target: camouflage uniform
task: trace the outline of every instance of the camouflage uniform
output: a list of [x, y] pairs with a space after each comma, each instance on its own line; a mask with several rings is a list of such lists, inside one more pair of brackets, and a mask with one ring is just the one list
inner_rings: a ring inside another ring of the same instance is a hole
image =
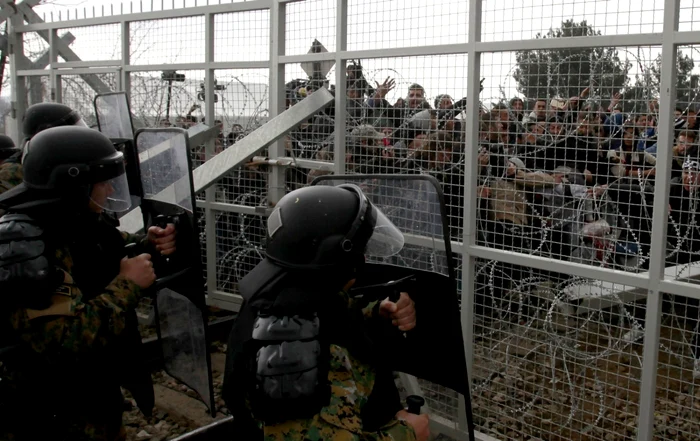
[[[5, 423], [0, 424], [0, 440], [31, 439], [37, 435], [37, 430], [54, 440], [126, 440], [126, 433], [122, 424], [123, 399], [118, 381], [110, 375], [127, 345], [119, 341], [131, 325], [127, 318], [129, 310], [133, 311], [140, 298], [140, 287], [118, 274], [98, 295], [86, 299], [72, 278], [73, 260], [69, 248], [61, 248], [56, 253], [56, 263], [64, 275], [64, 281], [56, 290], [52, 298], [52, 306], [44, 310], [16, 309], [10, 315], [10, 328], [15, 331], [22, 348], [14, 363], [9, 362], [0, 368], [0, 375], [6, 388], [3, 392], [14, 398], [0, 403], [0, 411], [9, 411], [14, 418], [3, 418], [8, 424], [15, 422], [14, 426], [7, 427]], [[32, 407], [34, 403], [42, 404], [55, 400], [44, 407], [51, 413], [43, 414]], [[141, 237], [122, 234], [127, 243], [140, 241]], [[65, 413], [51, 417], [57, 409], [65, 409]], [[30, 430], [27, 434], [17, 434], [21, 430]], [[18, 400], [23, 403], [14, 408], [14, 403]], [[88, 402], [81, 401], [86, 397]]]
[[5, 162], [0, 165], [0, 194], [1, 194], [18, 185], [23, 182], [23, 175], [22, 168], [21, 164], [13, 162]]
[[[335, 344], [330, 344], [330, 363], [328, 377], [331, 387], [330, 403], [311, 419], [290, 420], [276, 425], [268, 425], [258, 422], [263, 428], [264, 441], [416, 441], [415, 431], [408, 423], [394, 419], [390, 420], [376, 431], [363, 431], [363, 422], [360, 416], [363, 408], [367, 403], [375, 385], [376, 369], [351, 355], [347, 349]], [[365, 320], [373, 319], [378, 310], [378, 302], [372, 302], [361, 310]], [[362, 307], [345, 293], [341, 291], [340, 296], [350, 309], [358, 309]]]

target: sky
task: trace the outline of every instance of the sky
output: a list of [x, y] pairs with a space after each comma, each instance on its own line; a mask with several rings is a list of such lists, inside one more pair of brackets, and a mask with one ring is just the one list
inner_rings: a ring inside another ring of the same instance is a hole
[[[661, 32], [663, 24], [663, 0], [483, 0], [482, 41], [504, 41], [533, 38], [567, 19], [586, 20], [604, 35]], [[381, 49], [466, 42], [468, 35], [468, 2], [464, 0], [348, 0], [348, 50]], [[396, 78], [396, 88], [387, 96], [391, 102], [405, 94], [409, 84], [420, 83], [431, 98], [443, 93], [459, 98], [466, 96], [467, 54], [420, 57], [360, 60], [371, 83], [382, 82], [388, 77]], [[202, 17], [177, 19], [160, 22], [140, 22], [132, 25], [132, 64], [157, 64], [204, 61], [204, 21]], [[265, 11], [223, 14], [216, 17], [215, 61], [265, 61], [269, 55], [269, 13]], [[305, 54], [316, 38], [330, 51], [335, 51], [335, 0], [307, 0], [287, 6], [287, 55]], [[117, 2], [105, 0], [52, 0], [52, 4], [36, 6], [35, 10], [51, 21], [88, 17], [131, 11], [135, 12], [235, 2], [231, 0], [144, 0]], [[518, 95], [516, 84], [512, 77], [515, 65], [515, 52], [483, 54], [481, 76], [485, 78], [482, 99], [493, 101]], [[71, 47], [84, 60], [120, 59], [119, 25], [108, 25], [95, 28], [67, 29], [77, 38]], [[221, 83], [253, 83], [251, 96], [263, 92], [260, 85], [268, 82], [266, 69], [257, 71], [216, 72]], [[632, 75], [640, 73], [660, 52], [658, 47], [619, 48], [620, 57], [633, 63]], [[681, 0], [681, 30], [696, 30], [699, 26], [700, 0]], [[189, 81], [180, 87], [192, 96], [204, 76], [203, 72], [185, 72]], [[234, 92], [222, 92], [223, 102], [240, 102], [249, 102], [237, 86]], [[299, 65], [287, 65], [287, 80], [305, 76]], [[700, 60], [700, 52], [693, 47], [685, 52]], [[39, 43], [31, 45], [37, 51], [43, 49]], [[328, 78], [334, 79], [332, 70]]]

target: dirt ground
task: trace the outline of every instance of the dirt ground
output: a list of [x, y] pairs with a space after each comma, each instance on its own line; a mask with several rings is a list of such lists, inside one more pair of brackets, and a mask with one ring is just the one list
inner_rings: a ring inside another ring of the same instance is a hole
[[[621, 338], [627, 330], [604, 322], [601, 317], [564, 319], [554, 317], [548, 322], [519, 324], [500, 331], [483, 334], [475, 349], [475, 363], [472, 375], [475, 420], [481, 431], [499, 439], [563, 441], [576, 440], [636, 440], [640, 394], [645, 385], [641, 384], [643, 352], [643, 337], [632, 344]], [[693, 360], [689, 353], [690, 330], [673, 323], [666, 323], [661, 332], [656, 391], [655, 440], [697, 440], [700, 432], [700, 386], [700, 381], [693, 378]]]

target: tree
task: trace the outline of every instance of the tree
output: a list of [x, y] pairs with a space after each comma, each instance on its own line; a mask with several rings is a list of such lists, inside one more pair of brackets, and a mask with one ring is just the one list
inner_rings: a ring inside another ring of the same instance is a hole
[[[622, 101], [623, 111], [627, 113], [648, 113], [648, 105], [651, 100], [658, 100], [661, 80], [661, 54], [645, 69], [644, 74], [637, 76], [633, 85], [624, 91]], [[690, 56], [683, 54], [678, 55], [676, 67], [677, 78], [676, 83], [676, 100], [675, 107], [684, 110], [700, 101], [700, 75], [693, 73], [694, 61]]]
[[[677, 75], [676, 84], [676, 107], [684, 109], [698, 101], [698, 96], [700, 80], [700, 75], [692, 73], [694, 66], [694, 61], [690, 56], [683, 54], [678, 54], [676, 65], [676, 71]], [[656, 59], [650, 70], [654, 78], [654, 82], [658, 91], [658, 86], [661, 82], [661, 54]]]
[[[517, 67], [513, 75], [518, 84], [518, 90], [530, 100], [559, 97], [564, 99], [578, 95], [593, 82], [598, 90], [606, 91], [610, 95], [625, 86], [628, 81], [627, 75], [631, 67], [630, 61], [621, 60], [615, 48], [573, 48], [556, 50], [535, 50], [517, 51], [516, 56]], [[577, 23], [572, 20], [563, 21], [560, 29], [551, 29], [544, 35], [538, 33], [535, 38], [558, 38], [600, 35], [600, 31], [597, 31], [585, 21]]]

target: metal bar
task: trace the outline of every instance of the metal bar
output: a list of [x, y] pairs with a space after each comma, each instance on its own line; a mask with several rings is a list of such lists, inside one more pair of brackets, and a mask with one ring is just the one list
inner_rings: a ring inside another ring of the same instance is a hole
[[7, 133], [10, 135], [17, 146], [21, 145], [21, 141], [24, 136], [20, 122], [24, 115], [27, 105], [27, 93], [25, 80], [18, 74], [19, 70], [26, 67], [28, 60], [24, 55], [23, 34], [16, 32], [16, 26], [23, 22], [21, 15], [12, 15], [8, 21], [7, 33], [9, 37], [10, 52], [11, 106], [11, 116], [12, 122]]
[[[1, 4], [0, 15], [0, 25], [9, 18], [18, 13], [18, 11], [15, 4], [8, 0], [3, 0], [0, 4]], [[42, 0], [25, 0], [21, 3], [30, 6], [28, 7], [33, 7], [39, 4]]]
[[51, 67], [60, 69], [63, 68], [79, 68], [86, 67], [84, 68], [97, 67], [114, 67], [121, 66], [122, 64], [121, 60], [99, 60], [94, 61], [82, 61], [60, 62], [56, 62], [52, 63]]
[[537, 39], [488, 42], [479, 42], [476, 49], [480, 52], [508, 52], [512, 51], [566, 49], [605, 47], [613, 47], [657, 45], [661, 45], [663, 40], [661, 33], [647, 33], [643, 34], [629, 34], [611, 35]]
[[126, 71], [131, 72], [157, 71], [164, 70], [203, 70], [211, 68], [212, 69], [265, 69], [269, 67], [269, 62], [265, 61], [237, 62], [213, 62], [209, 63], [205, 62], [199, 63], [182, 63], [164, 64], [142, 65], [131, 65], [125, 66]]
[[[409, 233], [403, 233], [404, 239], [406, 244], [414, 245], [419, 246], [430, 249], [433, 249], [444, 252], [446, 248], [444, 241], [441, 237], [433, 237], [421, 236]], [[456, 242], [452, 241], [451, 246], [455, 249], [459, 249], [462, 247]]]
[[241, 296], [236, 294], [228, 293], [218, 290], [212, 290], [210, 289], [207, 295], [206, 300], [207, 305], [216, 307], [233, 312], [238, 312], [242, 304], [243, 300]]
[[[578, 48], [635, 46], [644, 45], [660, 45], [662, 41], [661, 33], [653, 34], [617, 35], [576, 37], [489, 42], [476, 42], [475, 50], [480, 53], [487, 52], [499, 52], [525, 50], [536, 50]], [[433, 45], [352, 51], [340, 51], [340, 58], [344, 60], [418, 56], [426, 56], [446, 54], [466, 54], [470, 52], [471, 43], [454, 43], [456, 44]], [[337, 55], [332, 52], [282, 56], [280, 62], [291, 64], [306, 62], [334, 60]]]
[[[334, 130], [335, 132], [333, 156], [336, 174], [341, 174], [345, 173], [346, 167], [346, 150], [347, 120], [346, 116], [347, 110], [347, 82], [346, 78], [347, 68], [346, 62], [340, 58], [340, 52], [335, 54], [336, 81]], [[337, 51], [347, 51], [347, 44], [348, 22], [347, 16], [348, 10], [348, 0], [337, 0], [336, 23], [336, 43]]]
[[686, 32], [675, 32], [674, 35], [673, 40], [676, 45], [680, 45], [697, 44], [700, 40], [700, 31], [688, 31]]
[[431, 435], [438, 434], [446, 435], [450, 440], [461, 441], [469, 441], [468, 435], [465, 431], [461, 430], [455, 422], [438, 414], [430, 415], [430, 422], [429, 420]]
[[476, 432], [475, 435], [476, 440], [479, 441], [499, 441], [498, 439], [486, 434], [484, 434], [480, 432]]
[[266, 216], [268, 208], [262, 207], [256, 207], [233, 204], [221, 202], [197, 200], [197, 207], [199, 208], [210, 209], [218, 211], [251, 215]]
[[[35, 70], [44, 69], [48, 66], [56, 61], [58, 56], [58, 52], [56, 50], [55, 44], [49, 42], [49, 49], [31, 65], [31, 70]], [[70, 33], [66, 33], [60, 38], [68, 45], [72, 44], [75, 41], [76, 37]], [[57, 31], [52, 31], [52, 34], [56, 32]]]
[[[270, 116], [275, 117], [283, 113], [286, 107], [285, 78], [285, 65], [280, 62], [280, 57], [285, 54], [286, 12], [286, 5], [276, 1], [271, 10], [270, 16], [271, 36], [270, 59], [270, 83], [269, 108]], [[286, 174], [284, 169], [277, 167], [271, 167], [269, 173], [267, 202], [269, 206], [273, 206], [285, 195], [286, 183]], [[269, 145], [269, 156], [273, 158], [285, 156], [285, 140], [281, 137]]]
[[114, 16], [86, 18], [44, 23], [45, 22], [33, 23], [21, 26], [16, 30], [19, 32], [34, 32], [55, 29], [90, 26], [121, 23], [127, 21], [131, 22], [151, 20], [156, 20], [200, 16], [209, 13], [214, 14], [249, 11], [263, 10], [270, 9], [274, 0], [254, 0], [250, 1], [224, 4], [192, 7], [158, 11], [128, 13]]
[[[649, 288], [649, 281], [647, 277], [643, 275], [580, 264], [565, 261], [561, 261], [530, 255], [528, 255], [526, 264], [537, 269], [560, 272], [584, 278], [597, 279], [628, 286], [647, 289]], [[524, 265], [524, 255], [480, 246], [474, 246], [465, 251], [478, 258], [490, 260], [495, 260], [518, 265]]]
[[[89, 75], [81, 74], [81, 77], [95, 92], [100, 93], [110, 92], [111, 90], [104, 82], [94, 75]], [[36, 12], [31, 9], [32, 8], [23, 3], [18, 5], [17, 6], [24, 16], [25, 20], [30, 23], [43, 23], [43, 21]], [[79, 57], [70, 49], [70, 47], [61, 40], [58, 40], [57, 45], [57, 49], [62, 57], [67, 61], [81, 61]], [[49, 33], [45, 31], [38, 31], [39, 34], [48, 44], [49, 40]]]
[[[465, 185], [462, 189], [464, 202], [463, 213], [463, 245], [453, 249], [461, 251], [462, 259], [463, 276], [461, 294], [461, 308], [460, 313], [467, 365], [467, 373], [473, 376], [474, 353], [473, 349], [474, 331], [474, 289], [476, 278], [475, 270], [476, 260], [471, 251], [471, 247], [475, 244], [476, 230], [476, 221], [478, 202], [475, 196], [478, 176], [477, 159], [478, 148], [468, 149], [467, 165], [464, 170]], [[479, 127], [480, 105], [479, 99], [480, 85], [481, 54], [476, 47], [481, 40], [482, 6], [481, 0], [471, 0], [469, 7], [469, 32], [468, 39], [467, 92], [468, 103], [466, 117], [468, 138], [466, 145], [479, 146]], [[463, 432], [468, 430], [467, 412], [465, 400], [470, 397], [461, 396], [459, 403], [458, 426]]]
[[17, 71], [17, 75], [22, 77], [37, 76], [48, 76], [49, 74], [49, 70], [45, 69], [22, 69], [24, 70], [19, 70]]
[[42, 77], [48, 77], [49, 72], [45, 70], [43, 76], [28, 76], [27, 79], [29, 82], [29, 106], [39, 103], [43, 102], [43, 98], [44, 84], [42, 81]]
[[216, 136], [219, 130], [215, 127], [209, 127], [204, 124], [200, 123], [187, 130], [191, 145], [201, 145], [207, 142], [211, 138]]
[[[117, 70], [114, 68], [77, 68], [69, 70], [55, 72], [59, 75], [79, 75], [82, 77], [90, 76], [94, 76], [97, 74], [104, 74], [113, 73]], [[22, 76], [48, 76], [50, 71], [45, 69], [43, 70], [29, 69], [19, 71], [18, 74]]]
[[[211, 207], [205, 207], [205, 225], [206, 239], [207, 273], [206, 277], [207, 283], [207, 291], [210, 295], [214, 290], [218, 289], [217, 258], [216, 221], [216, 215], [214, 211]], [[215, 138], [211, 138], [205, 145], [205, 158], [210, 161], [214, 154], [215, 146]], [[213, 202], [216, 197], [216, 186], [212, 186], [205, 191], [205, 197], [207, 202]], [[200, 204], [197, 204], [199, 209]]]
[[282, 157], [274, 159], [267, 157], [256, 156], [251, 159], [251, 163], [263, 163], [269, 165], [287, 167], [293, 167], [305, 169], [329, 171], [333, 171], [335, 166], [333, 162], [321, 161], [289, 157]]
[[61, 76], [56, 74], [52, 76], [55, 78], [55, 94], [53, 98], [54, 101], [58, 103], [63, 103], [62, 84], [63, 84]]
[[333, 95], [327, 89], [321, 89], [313, 93], [293, 107], [282, 113], [244, 138], [237, 142], [235, 149], [227, 149], [201, 166], [194, 170], [195, 192], [197, 193], [209, 187], [231, 170], [250, 158], [266, 146], [281, 138], [292, 129], [334, 101]]
[[279, 57], [279, 62], [285, 64], [296, 64], [306, 62], [327, 61], [331, 61], [336, 60], [337, 53], [333, 52], [322, 52], [318, 53], [311, 53], [299, 55], [283, 55]]
[[131, 96], [131, 76], [127, 68], [131, 61], [130, 22], [123, 22], [121, 25], [121, 69], [120, 73], [121, 79], [121, 89], [126, 92], [128, 96]]
[[[205, 208], [205, 219], [207, 267], [207, 290], [210, 294], [218, 288], [217, 259], [216, 222], [216, 217], [213, 209], [209, 206]], [[205, 152], [205, 160], [208, 161], [215, 155], [215, 145], [218, 134], [218, 129], [215, 122], [216, 118], [215, 91], [215, 71], [212, 69], [207, 69], [205, 73], [205, 82], [206, 86], [205, 95], [205, 114], [208, 119], [209, 126], [215, 130], [212, 135], [206, 143]], [[215, 23], [213, 14], [207, 13], [205, 16], [205, 61], [208, 63], [214, 60], [215, 55]], [[216, 196], [216, 186], [212, 186], [205, 191], [205, 198], [206, 202], [214, 203]]]
[[659, 290], [661, 293], [665, 293], [684, 296], [685, 297], [700, 299], [700, 287], [697, 283], [695, 284], [687, 283], [676, 281], [665, 280], [659, 282]]
[[[658, 33], [650, 34], [634, 34], [576, 37], [549, 39], [539, 39], [487, 42], [476, 41], [475, 50], [480, 53], [487, 52], [503, 52], [529, 50], [535, 50], [606, 47], [616, 47], [650, 45], [662, 45], [662, 34]], [[455, 44], [419, 46], [355, 51], [340, 51], [340, 58], [344, 60], [398, 57], [470, 53], [470, 43], [457, 43]], [[321, 61], [334, 60], [336, 56], [333, 52], [282, 56], [279, 62], [290, 64], [313, 61]], [[691, 40], [691, 36], [687, 36], [687, 40]]]
[[646, 304], [646, 321], [644, 339], [644, 346], [640, 394], [637, 441], [652, 441], [655, 437], [654, 425], [655, 419], [654, 415], [658, 364], [658, 347], [660, 334], [663, 294], [660, 290], [660, 281], [665, 278], [666, 244], [669, 192], [671, 173], [672, 149], [674, 142], [674, 113], [676, 97], [677, 57], [677, 48], [674, 42], [674, 33], [678, 30], [679, 12], [679, 0], [665, 0], [661, 73], [658, 141], [659, 149], [657, 156], [652, 227], [651, 254], [649, 266], [649, 291]]

